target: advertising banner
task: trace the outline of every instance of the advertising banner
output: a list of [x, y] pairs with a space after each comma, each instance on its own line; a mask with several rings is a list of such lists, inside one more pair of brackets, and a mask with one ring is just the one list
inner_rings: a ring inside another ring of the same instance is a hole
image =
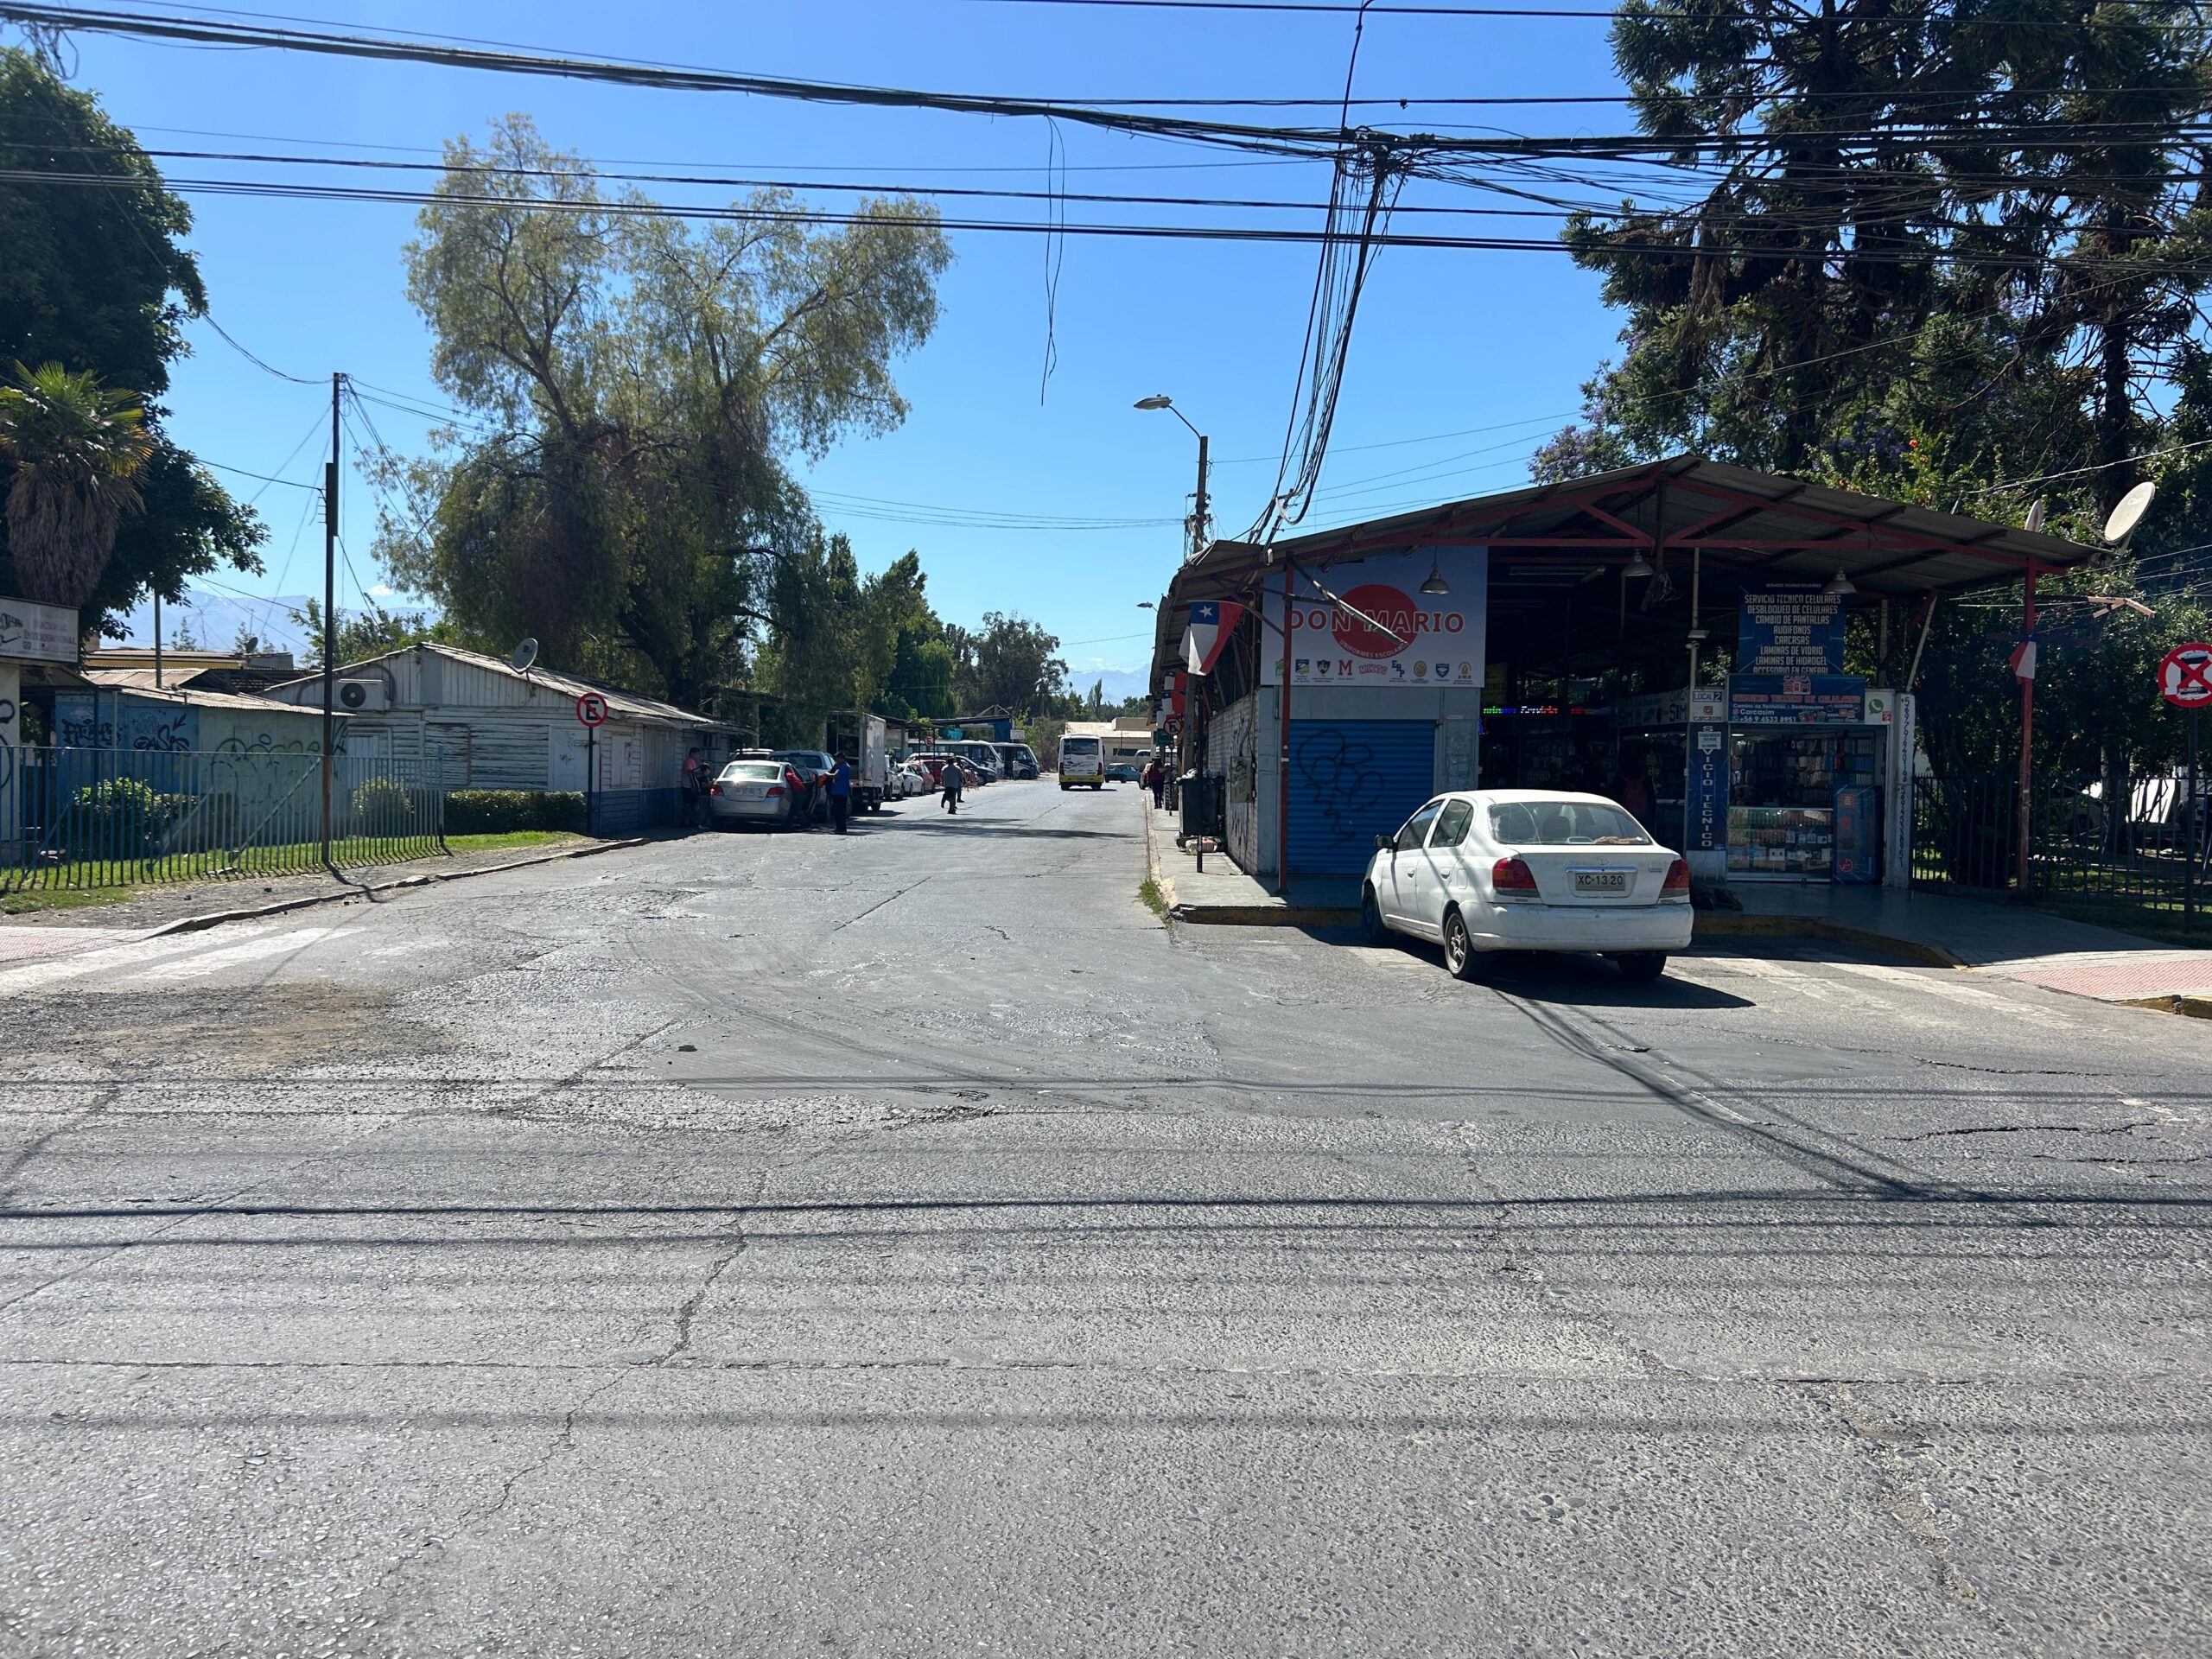
[[1834, 676], [1841, 671], [1845, 629], [1841, 595], [1825, 593], [1820, 584], [1774, 584], [1744, 593], [1739, 610], [1737, 670], [1747, 675]]
[[79, 652], [78, 611], [0, 594], [0, 659], [75, 664]]
[[1736, 728], [1805, 724], [1859, 725], [1866, 719], [1866, 683], [1863, 677], [1827, 675], [1799, 676], [1731, 676], [1729, 691], [1729, 724]]
[[[1266, 650], [1262, 683], [1274, 686], [1287, 677], [1291, 685], [1348, 685], [1359, 688], [1454, 686], [1478, 691], [1484, 683], [1488, 549], [1463, 546], [1402, 551], [1331, 566], [1314, 574], [1336, 600], [1325, 597], [1301, 574], [1294, 582], [1289, 611], [1287, 662], [1284, 648], [1284, 601], [1280, 575], [1272, 575], [1264, 593]], [[1449, 590], [1440, 595], [1420, 591], [1433, 569]]]
[[1688, 823], [1685, 852], [1712, 852], [1726, 846], [1728, 762], [1723, 727], [1717, 725], [1692, 726], [1688, 766]]

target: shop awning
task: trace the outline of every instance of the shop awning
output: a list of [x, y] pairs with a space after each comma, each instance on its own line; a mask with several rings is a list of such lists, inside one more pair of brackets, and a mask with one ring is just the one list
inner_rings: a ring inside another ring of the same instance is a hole
[[[2104, 550], [2009, 525], [1857, 493], [1685, 454], [1599, 474], [1429, 506], [1396, 516], [1279, 540], [1273, 551], [1309, 570], [1383, 551], [1479, 542], [1522, 569], [1554, 562], [1582, 568], [1627, 563], [1639, 555], [1662, 568], [1696, 550], [1707, 575], [1742, 582], [1826, 582], [1840, 571], [1863, 597], [1912, 601], [2011, 580], [2032, 568], [2047, 571], [2088, 563]], [[1176, 573], [1159, 615], [1154, 677], [1173, 664], [1188, 601], [1240, 594], [1271, 565], [1267, 549], [1244, 542], [1216, 542]]]

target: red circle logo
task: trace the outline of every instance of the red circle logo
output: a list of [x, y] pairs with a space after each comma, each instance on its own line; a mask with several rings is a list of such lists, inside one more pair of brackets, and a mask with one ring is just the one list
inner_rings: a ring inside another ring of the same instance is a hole
[[[1419, 626], [1419, 609], [1404, 592], [1386, 584], [1372, 583], [1354, 588], [1343, 595], [1344, 604], [1335, 608], [1332, 622], [1333, 637], [1343, 650], [1357, 657], [1382, 660], [1397, 655], [1414, 641]], [[1386, 633], [1351, 613], [1355, 611], [1390, 630]]]

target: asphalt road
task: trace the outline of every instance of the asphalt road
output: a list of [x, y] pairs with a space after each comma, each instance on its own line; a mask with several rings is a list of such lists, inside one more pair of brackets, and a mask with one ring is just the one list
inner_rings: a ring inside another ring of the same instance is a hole
[[1626, 988], [1602, 963], [1541, 964], [1461, 986], [1429, 954], [1287, 931], [1165, 928], [1135, 901], [1143, 855], [1133, 789], [1066, 797], [1046, 784], [992, 786], [950, 821], [918, 801], [845, 837], [707, 836], [0, 971], [0, 1654], [111, 1655], [2198, 1654], [2212, 1647], [2207, 1312], [2208, 1027], [1974, 976], [1852, 959], [1700, 954], [1658, 987]]

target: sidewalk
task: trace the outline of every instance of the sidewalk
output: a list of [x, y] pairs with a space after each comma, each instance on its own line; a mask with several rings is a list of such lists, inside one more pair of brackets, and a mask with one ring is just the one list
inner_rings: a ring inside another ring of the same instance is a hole
[[[2116, 931], [2050, 915], [2035, 908], [1945, 894], [1869, 887], [1745, 883], [1732, 888], [1743, 910], [1698, 912], [1697, 938], [1821, 938], [1946, 968], [1989, 972], [2063, 992], [2212, 1018], [2212, 949], [2177, 949]], [[1208, 853], [1202, 875], [1192, 855], [1175, 847], [1176, 815], [1150, 809], [1143, 805], [1151, 868], [1174, 920], [1209, 925], [1328, 926], [1356, 924], [1357, 912], [1325, 893], [1319, 902], [1287, 903], [1265, 882], [1243, 873], [1224, 853]]]
[[1293, 905], [1274, 893], [1268, 883], [1243, 872], [1224, 850], [1208, 851], [1201, 874], [1197, 856], [1175, 846], [1180, 823], [1175, 811], [1153, 809], [1147, 795], [1138, 796], [1145, 823], [1149, 868], [1174, 920], [1197, 925], [1319, 926], [1351, 925], [1357, 921], [1357, 905], [1338, 905], [1332, 893]]
[[2177, 948], [2113, 930], [2048, 914], [2033, 906], [1940, 893], [1877, 887], [1743, 883], [1730, 889], [1745, 906], [1741, 912], [1700, 912], [1700, 936], [1803, 934], [1894, 950], [1941, 965], [1980, 970], [2103, 1001], [2143, 1004], [2212, 1015], [2212, 949]]
[[321, 905], [365, 901], [397, 890], [582, 857], [641, 844], [652, 836], [599, 841], [581, 836], [535, 849], [511, 848], [474, 849], [380, 866], [349, 867], [334, 877], [324, 870], [268, 876], [249, 875], [143, 887], [111, 902], [0, 915], [0, 963], [73, 955], [84, 950]]

